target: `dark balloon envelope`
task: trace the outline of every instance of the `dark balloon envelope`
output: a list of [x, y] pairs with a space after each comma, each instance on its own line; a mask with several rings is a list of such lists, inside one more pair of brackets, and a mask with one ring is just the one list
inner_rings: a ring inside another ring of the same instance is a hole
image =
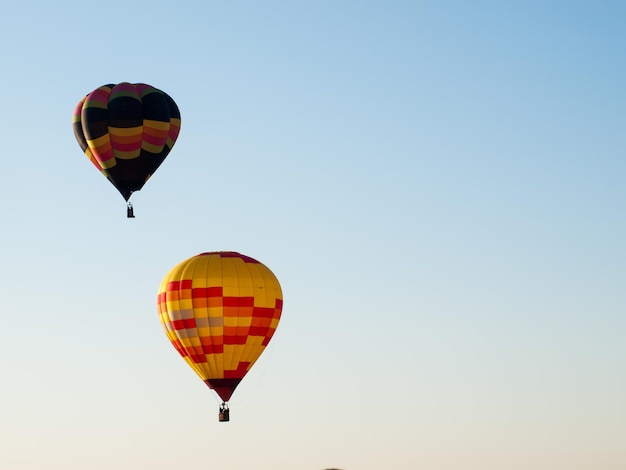
[[124, 82], [116, 85], [110, 84], [99, 87], [90, 93], [77, 104], [73, 118], [73, 125], [75, 136], [80, 146], [92, 163], [102, 172], [124, 197], [127, 202], [133, 193], [140, 190], [169, 154], [180, 132], [181, 120], [180, 112], [174, 100], [164, 92], [146, 84]]

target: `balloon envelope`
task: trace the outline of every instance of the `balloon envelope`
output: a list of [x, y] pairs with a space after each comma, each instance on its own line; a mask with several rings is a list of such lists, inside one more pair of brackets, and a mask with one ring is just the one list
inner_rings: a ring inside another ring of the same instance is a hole
[[276, 277], [265, 265], [250, 257], [234, 252], [210, 252], [197, 255], [178, 264], [166, 275], [161, 284], [157, 300], [159, 317], [168, 339], [196, 374], [227, 403], [235, 389], [262, 353], [272, 337], [280, 320], [283, 303], [281, 287]]
[[164, 160], [172, 148], [179, 134], [181, 122], [180, 112], [176, 104], [169, 95], [147, 84], [124, 82], [116, 85], [110, 84], [99, 87], [90, 93], [78, 103], [74, 111], [73, 122], [74, 133], [79, 145], [96, 168], [103, 173], [127, 201], [133, 192], [139, 191]]

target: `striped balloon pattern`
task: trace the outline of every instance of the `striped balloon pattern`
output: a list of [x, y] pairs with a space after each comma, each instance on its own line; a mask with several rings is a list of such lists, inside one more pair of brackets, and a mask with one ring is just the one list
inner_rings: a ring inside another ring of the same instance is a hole
[[117, 189], [127, 202], [134, 191], [140, 190], [165, 159], [171, 150], [179, 135], [181, 123], [180, 111], [172, 98], [164, 92], [146, 84], [124, 82], [116, 85], [110, 84], [102, 86], [91, 92], [79, 102], [74, 111], [73, 120], [74, 134], [81, 148], [92, 163]]
[[178, 264], [166, 275], [161, 284], [157, 300], [159, 318], [168, 338], [178, 352], [199, 377], [225, 402], [229, 400], [235, 389], [263, 352], [274, 334], [281, 316], [283, 300], [281, 287], [276, 277], [265, 265], [254, 259], [236, 252], [209, 252], [197, 255]]

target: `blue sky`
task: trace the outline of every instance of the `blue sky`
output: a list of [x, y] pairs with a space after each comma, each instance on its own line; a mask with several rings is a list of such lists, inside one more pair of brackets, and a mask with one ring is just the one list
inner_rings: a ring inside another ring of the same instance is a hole
[[[0, 346], [0, 467], [12, 470], [173, 468], [285, 469], [471, 469], [622, 470], [626, 465], [626, 378], [625, 137], [625, 3], [606, 1], [460, 2], [403, 1], [131, 2], [90, 3], [63, 1], [6, 4], [0, 17], [2, 172], [3, 225], [0, 256], [4, 332]], [[270, 346], [232, 398], [231, 423], [217, 423], [217, 399], [187, 367], [168, 342], [156, 316], [156, 295], [161, 278], [177, 263], [202, 251], [235, 250], [264, 262], [280, 279], [285, 297], [283, 319]], [[97, 86], [124, 81], [148, 83], [169, 93], [183, 114], [181, 134], [169, 157], [134, 200], [136, 219], [126, 220], [124, 200], [84, 157], [73, 136], [70, 117], [77, 102]]]

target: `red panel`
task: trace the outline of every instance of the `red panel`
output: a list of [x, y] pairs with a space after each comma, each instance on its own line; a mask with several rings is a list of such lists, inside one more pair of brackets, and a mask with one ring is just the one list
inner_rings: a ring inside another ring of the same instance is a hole
[[190, 355], [190, 357], [193, 362], [197, 364], [202, 363], [206, 363], [207, 361], [206, 356], [203, 354], [194, 354]]
[[228, 334], [227, 335], [225, 331], [224, 338], [224, 344], [229, 345], [243, 345], [246, 343], [247, 337], [246, 335]]
[[182, 289], [191, 289], [192, 285], [192, 280], [182, 280], [178, 281], [172, 281], [169, 283], [167, 287], [167, 291], [174, 291]]
[[269, 328], [269, 326], [252, 326], [249, 331], [249, 335], [252, 336], [260, 336], [265, 337], [268, 332]]
[[220, 345], [207, 344], [203, 344], [201, 347], [204, 354], [219, 354], [223, 353], [223, 345], [219, 344]]
[[223, 293], [223, 289], [220, 285], [216, 287], [198, 288], [192, 288], [192, 297], [196, 298], [205, 297], [203, 298], [212, 297], [222, 297]]
[[207, 288], [193, 288], [192, 291], [192, 298], [196, 299], [199, 298], [206, 298], [207, 296]]
[[165, 144], [167, 136], [167, 131], [163, 131], [146, 127], [144, 127], [143, 141], [149, 143], [153, 145], [162, 147]]
[[247, 370], [250, 364], [250, 362], [240, 362], [238, 365], [237, 370], [225, 370], [224, 373], [224, 377], [227, 378], [243, 378], [247, 372]]
[[173, 329], [175, 330], [179, 330], [191, 328], [195, 328], [196, 327], [196, 323], [195, 318], [189, 318], [191, 319], [176, 320], [172, 321], [171, 324]]
[[219, 286], [214, 286], [216, 287], [209, 287], [207, 288], [209, 297], [222, 297], [223, 295], [223, 287]]
[[275, 314], [275, 309], [273, 308], [261, 307], [255, 307], [253, 313], [253, 317], [256, 318], [274, 318]]
[[224, 297], [223, 300], [223, 305], [226, 307], [238, 307], [240, 298], [238, 297]]

